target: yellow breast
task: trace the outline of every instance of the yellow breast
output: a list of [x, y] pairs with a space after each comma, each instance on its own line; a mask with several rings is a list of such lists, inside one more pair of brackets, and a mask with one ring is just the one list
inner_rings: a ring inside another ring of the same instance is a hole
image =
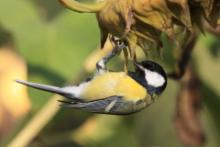
[[126, 99], [129, 100], [136, 100], [143, 99], [147, 96], [147, 92], [145, 88], [143, 87], [124, 72], [108, 72], [101, 75], [96, 76], [93, 80], [89, 82], [89, 83], [85, 88], [80, 97], [87, 100], [92, 100], [101, 99], [112, 96], [121, 96]]

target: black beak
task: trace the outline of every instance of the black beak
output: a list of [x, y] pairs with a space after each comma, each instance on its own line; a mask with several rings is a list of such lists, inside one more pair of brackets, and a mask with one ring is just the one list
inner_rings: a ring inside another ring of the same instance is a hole
[[141, 70], [143, 70], [143, 68], [141, 64], [136, 61], [133, 61], [133, 63], [136, 68], [136, 69]]

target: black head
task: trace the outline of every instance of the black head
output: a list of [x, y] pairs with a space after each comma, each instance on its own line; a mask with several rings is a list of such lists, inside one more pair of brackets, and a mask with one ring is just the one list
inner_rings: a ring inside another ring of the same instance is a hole
[[147, 60], [139, 63], [136, 62], [134, 63], [136, 67], [136, 72], [135, 70], [136, 76], [138, 76], [140, 78], [138, 82], [145, 86], [148, 91], [151, 95], [156, 94], [161, 94], [164, 90], [166, 88], [167, 82], [167, 76], [164, 70], [160, 65], [155, 62]]

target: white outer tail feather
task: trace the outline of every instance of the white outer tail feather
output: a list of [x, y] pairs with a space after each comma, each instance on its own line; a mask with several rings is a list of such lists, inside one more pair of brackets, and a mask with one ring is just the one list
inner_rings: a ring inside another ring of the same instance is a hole
[[74, 86], [72, 87], [66, 87], [62, 88], [54, 86], [47, 85], [41, 84], [30, 82], [25, 81], [21, 80], [14, 80], [17, 82], [24, 85], [37, 89], [53, 93], [59, 94], [68, 98], [78, 98], [78, 94], [79, 94], [78, 90], [79, 88]]

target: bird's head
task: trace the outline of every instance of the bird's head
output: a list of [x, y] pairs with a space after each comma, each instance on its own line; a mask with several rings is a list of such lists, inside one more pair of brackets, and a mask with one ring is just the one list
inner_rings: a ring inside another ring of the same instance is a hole
[[148, 91], [151, 95], [156, 94], [158, 95], [162, 93], [166, 87], [167, 83], [167, 77], [166, 73], [162, 67], [157, 63], [152, 61], [146, 60], [147, 61], [138, 62], [134, 62], [135, 68], [136, 66], [136, 70], [135, 72], [139, 77], [140, 78], [139, 81]]

